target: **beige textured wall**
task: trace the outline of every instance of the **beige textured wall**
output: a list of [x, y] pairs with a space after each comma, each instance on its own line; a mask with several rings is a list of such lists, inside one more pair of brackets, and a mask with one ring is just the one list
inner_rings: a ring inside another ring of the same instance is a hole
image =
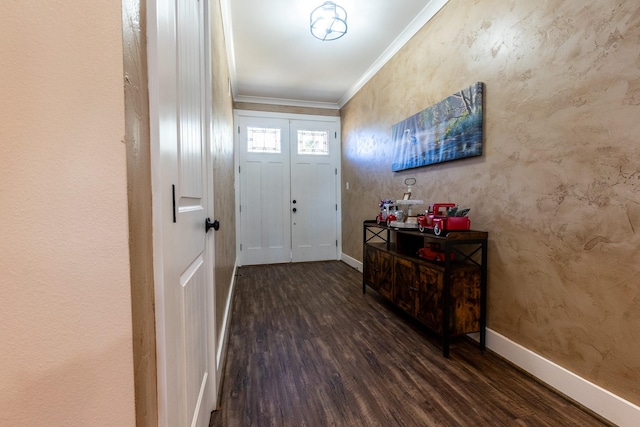
[[229, 295], [236, 255], [235, 223], [234, 156], [233, 133], [233, 116], [232, 99], [229, 90], [229, 70], [219, 1], [211, 2], [212, 12], [212, 35], [213, 111], [213, 143], [212, 147], [214, 163], [214, 212], [221, 225], [215, 236], [216, 320], [219, 338], [222, 330], [227, 300]]
[[135, 426], [130, 292], [124, 121], [121, 2], [92, 2], [90, 14], [84, 0], [50, 0], [41, 2], [3, 1], [0, 16], [0, 118], [0, 199], [0, 426]]
[[[635, 404], [640, 404], [640, 136], [640, 3], [629, 1], [571, 1], [462, 0], [449, 2], [342, 110], [343, 142], [343, 185], [349, 181], [351, 190], [343, 190], [343, 247], [346, 254], [362, 261], [361, 221], [374, 218], [380, 197], [400, 198], [405, 177], [416, 177], [415, 196], [429, 202], [455, 202], [471, 209], [472, 228], [489, 231], [489, 290], [488, 327]], [[485, 141], [484, 156], [396, 173], [391, 173], [391, 125], [478, 81], [485, 82]]]

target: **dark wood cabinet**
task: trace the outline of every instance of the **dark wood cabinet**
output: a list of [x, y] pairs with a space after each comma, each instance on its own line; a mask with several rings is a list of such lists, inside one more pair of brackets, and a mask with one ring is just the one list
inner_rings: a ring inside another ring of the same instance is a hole
[[[412, 260], [396, 256], [394, 259], [394, 275], [392, 299], [395, 305], [410, 314], [415, 315], [416, 302], [416, 298], [418, 287], [418, 281], [416, 274], [415, 265]], [[405, 285], [397, 286], [396, 283], [401, 283]]]
[[372, 245], [368, 245], [365, 249], [364, 256], [367, 264], [371, 266], [368, 270], [367, 268], [365, 281], [369, 286], [377, 291], [386, 298], [392, 299], [393, 271], [392, 265], [393, 257], [390, 253], [379, 249]]
[[436, 269], [421, 265], [418, 265], [418, 293], [417, 297], [418, 301], [415, 317], [429, 328], [436, 332], [441, 334], [443, 330], [442, 325], [442, 300], [443, 278], [442, 272]]
[[[487, 233], [478, 231], [458, 231], [439, 236], [414, 230], [395, 229], [378, 224], [374, 221], [365, 221], [363, 243], [363, 294], [368, 286], [409, 314], [443, 338], [443, 355], [448, 358], [450, 337], [480, 331], [480, 348], [485, 349], [486, 303], [486, 283]], [[417, 250], [434, 241], [440, 243], [444, 253], [443, 262], [435, 262], [419, 258]]]

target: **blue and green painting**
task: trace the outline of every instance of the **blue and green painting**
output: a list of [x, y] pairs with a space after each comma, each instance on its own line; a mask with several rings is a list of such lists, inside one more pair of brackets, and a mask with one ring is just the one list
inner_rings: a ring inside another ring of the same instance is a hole
[[394, 144], [394, 154], [392, 168], [394, 172], [453, 160], [482, 155], [483, 145], [483, 83], [479, 82], [450, 96], [444, 100], [392, 126], [392, 137]]

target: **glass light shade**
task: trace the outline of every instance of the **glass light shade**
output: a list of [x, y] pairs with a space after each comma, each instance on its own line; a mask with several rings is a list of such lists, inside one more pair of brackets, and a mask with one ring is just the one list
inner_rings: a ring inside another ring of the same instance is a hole
[[335, 40], [343, 36], [347, 31], [347, 15], [345, 9], [333, 2], [327, 1], [312, 11], [310, 17], [310, 31], [313, 36], [323, 41]]

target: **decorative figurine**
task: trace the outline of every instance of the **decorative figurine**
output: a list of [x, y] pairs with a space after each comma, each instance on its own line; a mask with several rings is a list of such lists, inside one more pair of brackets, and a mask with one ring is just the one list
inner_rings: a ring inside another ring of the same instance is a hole
[[392, 210], [394, 211], [398, 208], [393, 205], [393, 201], [390, 199], [382, 199], [379, 203], [379, 207], [380, 211], [377, 215], [376, 220], [377, 224], [386, 223], [389, 215], [391, 214]]
[[468, 230], [470, 229], [470, 219], [466, 216], [470, 209], [459, 209], [457, 205], [453, 203], [437, 203], [429, 206], [426, 215], [418, 217], [418, 227], [420, 232], [423, 232], [427, 229], [432, 229], [435, 235], [439, 236], [442, 232]]
[[[421, 258], [433, 261], [440, 262], [445, 261], [445, 252], [441, 250], [440, 243], [436, 242], [429, 242], [426, 247], [418, 249], [418, 254]], [[454, 253], [450, 251], [450, 260], [454, 262]]]

